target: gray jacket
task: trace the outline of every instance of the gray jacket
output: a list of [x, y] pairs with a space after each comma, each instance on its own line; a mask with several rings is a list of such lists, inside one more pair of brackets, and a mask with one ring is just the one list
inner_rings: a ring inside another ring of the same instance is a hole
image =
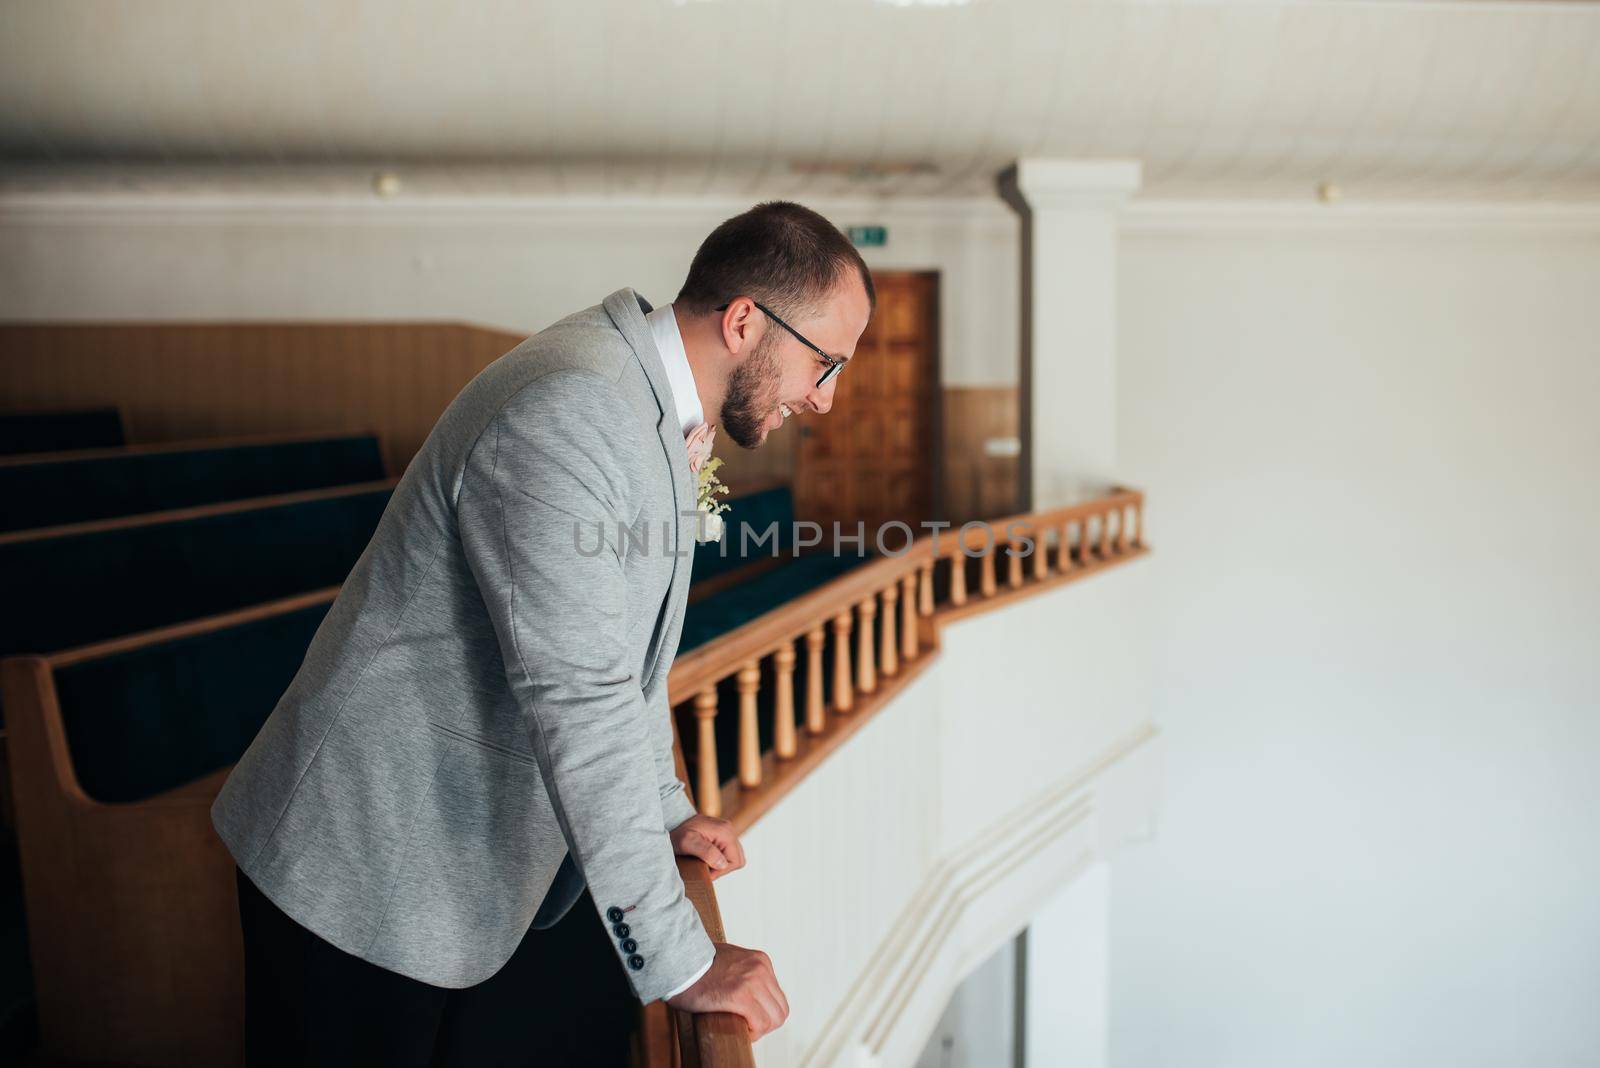
[[674, 770], [666, 680], [681, 631], [692, 559], [695, 496], [674, 400], [638, 296], [627, 287], [542, 331], [484, 369], [451, 403], [404, 474], [379, 525], [318, 631], [294, 680], [226, 782], [212, 810], [215, 827], [243, 872], [290, 917], [339, 948], [395, 972], [441, 987], [471, 986], [493, 975], [518, 947], [570, 849], [638, 998], [650, 1002], [684, 983], [711, 959], [714, 950], [676, 872], [668, 831], [694, 813]]

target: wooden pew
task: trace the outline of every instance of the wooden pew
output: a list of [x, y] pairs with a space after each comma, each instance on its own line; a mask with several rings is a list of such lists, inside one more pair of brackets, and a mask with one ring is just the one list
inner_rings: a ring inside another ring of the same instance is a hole
[[[241, 1064], [243, 1045], [243, 966], [233, 862], [211, 827], [209, 809], [227, 774], [289, 683], [315, 630], [339, 591], [331, 589], [43, 657], [12, 657], [0, 662], [0, 689], [12, 710], [18, 822], [43, 1057], [53, 1059], [156, 1066]], [[688, 1063], [725, 1066], [753, 1064], [742, 1020], [726, 1015], [681, 1018], [674, 1037], [660, 1031], [665, 1009], [659, 1002], [647, 1014], [655, 1042], [680, 1044]], [[678, 858], [688, 893], [712, 934], [722, 935], [708, 871], [699, 860]], [[175, 766], [159, 761], [161, 743], [204, 734], [211, 744], [183, 753]], [[183, 680], [152, 695], [150, 678]], [[641, 1049], [639, 1064], [658, 1063]], [[569, 922], [592, 922], [580, 913]]]
[[12, 657], [0, 664], [0, 683], [10, 718], [13, 783], [42, 1051], [44, 1057], [143, 1065], [236, 1065], [242, 1057], [242, 968], [233, 862], [211, 827], [209, 808], [228, 771], [287, 688], [337, 590], [326, 589], [264, 605], [43, 657]]
[[[341, 583], [368, 543], [386, 505], [395, 482], [385, 481], [0, 535], [0, 656], [51, 652], [225, 612]], [[4, 703], [0, 698], [0, 825], [12, 825]]]
[[395, 483], [385, 481], [0, 535], [0, 643], [0, 655], [49, 652], [241, 608], [343, 582], [371, 538]]
[[386, 476], [378, 437], [364, 434], [324, 434], [199, 441], [89, 449], [0, 458], [0, 532], [54, 526], [381, 480]]

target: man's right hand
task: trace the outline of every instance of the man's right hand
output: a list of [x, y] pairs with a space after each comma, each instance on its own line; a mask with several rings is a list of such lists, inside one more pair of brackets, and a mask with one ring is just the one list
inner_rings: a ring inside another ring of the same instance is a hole
[[692, 1013], [729, 1012], [742, 1016], [746, 1020], [752, 1042], [774, 1030], [784, 1022], [789, 1012], [787, 1000], [777, 982], [769, 957], [763, 952], [720, 942], [715, 944], [715, 958], [709, 970], [693, 985], [667, 1002], [672, 1008]]

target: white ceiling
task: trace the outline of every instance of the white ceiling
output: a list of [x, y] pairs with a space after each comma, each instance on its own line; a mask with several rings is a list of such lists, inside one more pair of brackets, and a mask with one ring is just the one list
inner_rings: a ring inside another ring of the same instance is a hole
[[795, 193], [876, 192], [940, 196], [990, 191], [995, 173], [1017, 156], [1134, 157], [1144, 161], [1147, 189], [1181, 195], [1299, 195], [1328, 180], [1352, 196], [1594, 197], [1600, 194], [1600, 6], [1588, 3], [1354, 2], [1064, 2], [1060, 0], [478, 0], [450, 3], [433, 0], [6, 0], [0, 11], [0, 148], [9, 189], [36, 183], [257, 183], [313, 187], [392, 165], [416, 187], [464, 192]]

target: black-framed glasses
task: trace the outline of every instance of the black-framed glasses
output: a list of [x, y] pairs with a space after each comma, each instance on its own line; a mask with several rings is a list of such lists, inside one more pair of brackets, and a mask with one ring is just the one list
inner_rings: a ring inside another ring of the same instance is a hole
[[[839, 373], [848, 361], [832, 356], [811, 341], [758, 301], [752, 301], [759, 309], [803, 344], [815, 352], [826, 365], [826, 369], [816, 383], [816, 388], [820, 388]], [[726, 303], [714, 309], [719, 312], [727, 309], [730, 305]]]

